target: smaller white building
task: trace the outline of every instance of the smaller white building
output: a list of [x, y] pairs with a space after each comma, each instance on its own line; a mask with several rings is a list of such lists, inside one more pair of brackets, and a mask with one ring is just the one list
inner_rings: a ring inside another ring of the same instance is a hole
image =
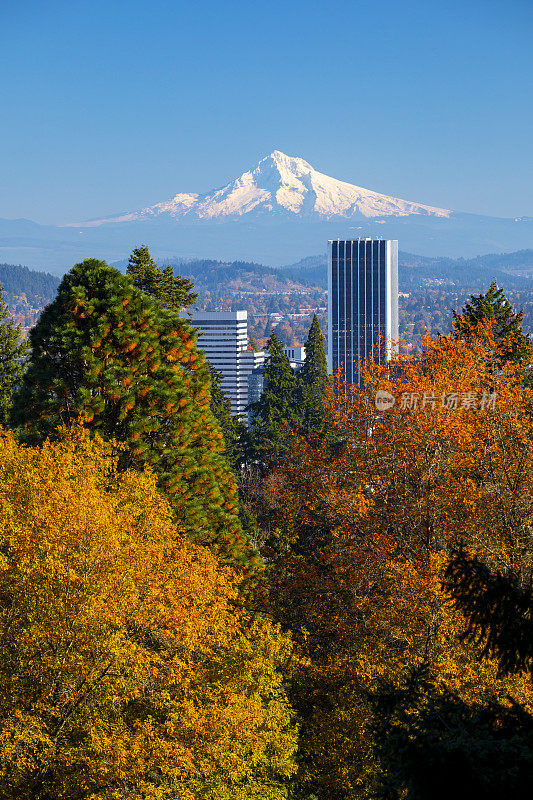
[[305, 359], [306, 351], [304, 346], [293, 346], [289, 347], [284, 347], [283, 351], [287, 357], [293, 368], [298, 368], [303, 365]]
[[198, 346], [205, 354], [207, 359], [214, 368], [222, 374], [221, 387], [230, 400], [231, 413], [239, 416], [244, 420], [246, 416], [245, 409], [248, 403], [248, 375], [257, 367], [263, 364], [266, 356], [265, 351], [255, 352], [248, 349], [247, 310], [231, 312], [217, 312], [197, 311], [193, 313], [192, 325], [199, 329]]

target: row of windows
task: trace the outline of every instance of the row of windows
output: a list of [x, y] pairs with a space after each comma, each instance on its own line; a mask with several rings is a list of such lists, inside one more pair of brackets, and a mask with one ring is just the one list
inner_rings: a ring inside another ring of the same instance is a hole
[[364, 241], [366, 240], [354, 241], [349, 240], [347, 241], [332, 241], [332, 259], [348, 257], [354, 257], [365, 258], [372, 257], [377, 258], [381, 256], [384, 258], [386, 247], [386, 241], [382, 240]]
[[374, 354], [380, 362], [384, 356], [383, 349], [377, 347], [385, 327], [385, 281], [386, 277], [385, 242], [349, 242], [345, 249], [344, 243], [333, 242], [332, 247], [332, 331], [333, 369], [335, 373], [342, 363], [347, 382], [357, 381], [357, 362]]

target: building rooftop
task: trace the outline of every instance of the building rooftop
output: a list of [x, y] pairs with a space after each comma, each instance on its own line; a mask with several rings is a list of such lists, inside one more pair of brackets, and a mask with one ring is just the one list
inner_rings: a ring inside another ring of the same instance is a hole
[[236, 321], [247, 320], [247, 310], [229, 311], [215, 311], [217, 312], [198, 310], [193, 312], [193, 320], [218, 321], [228, 320], [229, 321]]

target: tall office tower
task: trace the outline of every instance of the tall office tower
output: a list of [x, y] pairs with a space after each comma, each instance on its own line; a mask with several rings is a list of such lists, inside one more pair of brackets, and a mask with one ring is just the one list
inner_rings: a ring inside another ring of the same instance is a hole
[[328, 370], [335, 376], [341, 366], [341, 377], [349, 384], [361, 384], [358, 363], [372, 356], [380, 363], [390, 360], [398, 335], [398, 242], [394, 240], [366, 239], [352, 240], [333, 240], [329, 242], [328, 275]]
[[265, 361], [265, 352], [255, 352], [247, 350], [248, 342], [247, 310], [232, 312], [214, 312], [198, 311], [193, 314], [192, 325], [199, 329], [198, 347], [204, 351], [207, 359], [215, 369], [222, 373], [221, 387], [230, 400], [232, 414], [245, 418], [245, 409], [248, 403], [248, 376], [253, 369]]

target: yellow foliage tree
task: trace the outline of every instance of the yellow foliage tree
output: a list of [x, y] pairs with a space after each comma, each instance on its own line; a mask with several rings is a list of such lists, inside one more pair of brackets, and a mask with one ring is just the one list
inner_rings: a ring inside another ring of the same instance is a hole
[[109, 446], [76, 428], [59, 441], [36, 448], [20, 446], [7, 432], [0, 436], [0, 799], [82, 800], [112, 798], [236, 800], [285, 797], [284, 781], [292, 772], [296, 736], [278, 667], [289, 655], [289, 642], [267, 618], [257, 614], [252, 621], [239, 607], [236, 576], [207, 549], [193, 543], [176, 529], [168, 504], [157, 491], [152, 472], [118, 472]]

